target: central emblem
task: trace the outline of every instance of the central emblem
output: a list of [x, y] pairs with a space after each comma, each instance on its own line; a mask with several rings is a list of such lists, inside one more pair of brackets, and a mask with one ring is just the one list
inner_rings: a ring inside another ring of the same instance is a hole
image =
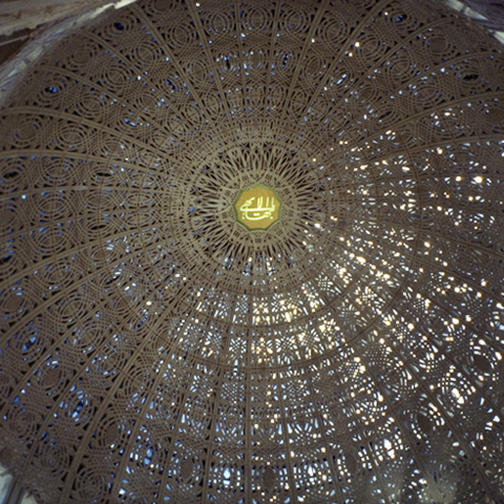
[[250, 231], [261, 230], [265, 230], [278, 221], [281, 202], [274, 190], [261, 184], [255, 184], [247, 188], [241, 190], [238, 194], [233, 206], [236, 220]]

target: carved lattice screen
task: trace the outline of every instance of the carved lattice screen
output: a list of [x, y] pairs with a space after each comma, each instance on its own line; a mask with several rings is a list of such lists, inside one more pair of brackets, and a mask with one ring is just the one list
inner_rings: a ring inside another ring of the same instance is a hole
[[[434, 1], [349, 0], [237, 2], [156, 0], [131, 5], [96, 22], [43, 54], [1, 111], [0, 160], [2, 199], [0, 386], [2, 458], [43, 503], [293, 503], [501, 502], [504, 491], [504, 359], [504, 193], [504, 58], [501, 46], [479, 27]], [[274, 190], [283, 206], [278, 221], [265, 231], [249, 231], [237, 222], [232, 205], [242, 189], [258, 183]]]

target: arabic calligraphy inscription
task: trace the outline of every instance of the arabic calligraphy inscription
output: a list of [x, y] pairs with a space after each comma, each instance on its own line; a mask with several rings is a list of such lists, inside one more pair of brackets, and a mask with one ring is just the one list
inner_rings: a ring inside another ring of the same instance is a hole
[[256, 184], [240, 191], [233, 205], [236, 219], [249, 230], [266, 230], [278, 220], [281, 203], [274, 191], [268, 187], [261, 184]]

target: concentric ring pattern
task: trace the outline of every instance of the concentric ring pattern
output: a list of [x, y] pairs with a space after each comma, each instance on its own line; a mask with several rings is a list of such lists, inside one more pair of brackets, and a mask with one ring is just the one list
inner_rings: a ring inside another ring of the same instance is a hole
[[[435, 2], [400, 0], [190, 1], [156, 0], [132, 4], [75, 33], [41, 57], [1, 111], [0, 172], [2, 211], [0, 382], [2, 458], [42, 503], [296, 503], [501, 502], [504, 491], [504, 228], [504, 60], [502, 48], [481, 29]], [[241, 189], [260, 183], [274, 190], [282, 202], [281, 220], [266, 231], [250, 232], [235, 220], [232, 205]]]

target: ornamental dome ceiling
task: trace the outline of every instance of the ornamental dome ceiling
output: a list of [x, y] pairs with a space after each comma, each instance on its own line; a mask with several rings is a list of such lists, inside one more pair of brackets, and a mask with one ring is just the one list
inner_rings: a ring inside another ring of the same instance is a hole
[[40, 504], [66, 503], [414, 503], [501, 503], [504, 493], [504, 190], [504, 56], [502, 46], [477, 24], [433, 0], [201, 1], [143, 0], [94, 19], [43, 49], [0, 108], [0, 167], [2, 247], [0, 277], [0, 458]]

